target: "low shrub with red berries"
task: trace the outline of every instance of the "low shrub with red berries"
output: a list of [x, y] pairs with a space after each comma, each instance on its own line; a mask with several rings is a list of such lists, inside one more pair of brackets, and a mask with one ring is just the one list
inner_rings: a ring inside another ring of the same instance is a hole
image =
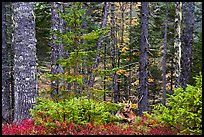
[[9, 125], [10, 124], [4, 124], [2, 128], [2, 134], [5, 135], [176, 135], [177, 133], [172, 128], [155, 121], [144, 116], [140, 116], [142, 117], [137, 117], [137, 120], [133, 123], [116, 123], [112, 122], [107, 124], [102, 124], [96, 125], [93, 123], [87, 123], [83, 125], [79, 125], [75, 124], [72, 122], [60, 122], [56, 121], [53, 126], [49, 127], [41, 126], [44, 124], [35, 125], [33, 121], [30, 119], [26, 119], [22, 121], [22, 122], [18, 124], [14, 123]]
[[2, 127], [2, 135], [29, 135], [33, 134], [44, 135], [46, 134], [46, 128], [40, 125], [36, 126], [35, 126], [33, 121], [30, 119], [26, 119], [22, 121], [20, 122], [22, 123], [16, 124], [17, 123], [9, 124], [3, 124]]
[[46, 135], [44, 134], [51, 135], [109, 135], [132, 134], [132, 132], [131, 128], [120, 128], [116, 125], [113, 123], [99, 125], [95, 125], [91, 123], [88, 123], [84, 125], [80, 126], [73, 123], [63, 122], [59, 123], [61, 122], [56, 121], [55, 126], [55, 127], [46, 128], [40, 125], [36, 126], [33, 122], [33, 121], [29, 119], [25, 119], [19, 124], [18, 125], [14, 123], [10, 125], [8, 124], [4, 124], [2, 128], [2, 134], [5, 135]]

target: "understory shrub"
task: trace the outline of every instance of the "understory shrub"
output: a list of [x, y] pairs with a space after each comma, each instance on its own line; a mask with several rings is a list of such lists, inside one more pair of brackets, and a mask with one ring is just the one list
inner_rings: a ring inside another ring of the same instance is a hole
[[138, 117], [139, 120], [138, 123], [129, 124], [125, 123], [116, 124], [118, 123], [111, 122], [107, 124], [104, 124], [96, 125], [92, 123], [87, 123], [83, 125], [78, 125], [74, 123], [65, 121], [63, 122], [56, 121], [52, 123], [55, 124], [55, 127], [47, 127], [41, 126], [44, 124], [35, 125], [33, 121], [30, 119], [26, 119], [17, 125], [14, 123], [10, 125], [5, 123], [2, 127], [2, 135], [148, 135], [173, 135], [177, 133], [172, 132], [171, 128], [159, 125], [155, 127], [155, 123], [159, 124], [158, 123], [158, 122], [150, 120], [149, 120], [145, 117]]
[[76, 97], [69, 99], [64, 99], [66, 100], [56, 102], [52, 100], [48, 99], [42, 99], [38, 98], [37, 101], [37, 105], [31, 110], [31, 114], [36, 124], [44, 123], [44, 126], [54, 126], [53, 122], [57, 121], [62, 122], [66, 121], [75, 123], [76, 124], [81, 124], [81, 125], [92, 122], [95, 124], [104, 124], [115, 121], [120, 120], [112, 114], [109, 112], [118, 110], [120, 106], [116, 105], [118, 104], [104, 102], [100, 101], [97, 101], [83, 97]]
[[138, 135], [176, 135], [177, 133], [177, 132], [173, 130], [173, 128], [163, 123], [156, 121], [156, 119], [152, 118], [152, 116], [150, 114], [144, 113], [144, 115], [140, 117], [138, 115], [136, 118], [134, 122], [131, 126], [134, 133]]
[[169, 95], [169, 98], [167, 98], [167, 107], [161, 104], [155, 106], [153, 111], [155, 116], [157, 116], [158, 120], [165, 123], [170, 124], [168, 125], [173, 126], [179, 130], [181, 134], [201, 134], [202, 132], [202, 76], [201, 74], [195, 78], [196, 80], [196, 86], [187, 85], [186, 89], [179, 88], [175, 89], [174, 93], [173, 95]]
[[46, 128], [40, 125], [36, 126], [33, 121], [29, 119], [25, 119], [18, 125], [17, 125], [14, 123], [10, 125], [8, 124], [4, 124], [2, 128], [2, 135], [123, 135], [121, 134], [125, 135], [132, 134], [131, 128], [121, 128], [116, 125], [115, 126], [113, 122], [107, 124], [95, 125], [92, 123], [88, 123], [80, 126], [76, 124], [67, 122], [61, 122], [55, 121], [56, 127], [46, 127]]
[[34, 125], [34, 122], [30, 119], [24, 119], [22, 122], [17, 125], [16, 123], [8, 124], [3, 124], [2, 127], [2, 135], [30, 135], [34, 134], [37, 135], [44, 135], [46, 134], [46, 130], [47, 130], [44, 126], [40, 125]]

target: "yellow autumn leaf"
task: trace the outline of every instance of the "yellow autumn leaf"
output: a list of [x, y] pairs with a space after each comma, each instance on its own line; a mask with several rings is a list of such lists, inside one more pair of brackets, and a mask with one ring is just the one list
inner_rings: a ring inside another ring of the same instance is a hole
[[[129, 34], [129, 32], [125, 30], [124, 31], [123, 33], [125, 34]], [[125, 24], [124, 28], [126, 26]]]
[[135, 18], [135, 19], [132, 20], [132, 24], [137, 26], [138, 24], [139, 26], [139, 20]]
[[120, 7], [120, 3], [118, 1], [117, 3], [116, 1], [115, 6]]
[[139, 108], [138, 107], [138, 104], [132, 104], [132, 108], [135, 109]]
[[124, 37], [123, 40], [125, 41], [129, 41], [129, 38], [128, 37]]
[[130, 84], [134, 86], [139, 84], [139, 80], [137, 80], [134, 82]]
[[122, 47], [122, 45], [123, 44], [119, 43], [117, 45], [118, 48]]
[[120, 79], [118, 79], [117, 82], [120, 83], [123, 81]]
[[127, 73], [124, 73], [124, 76], [128, 77], [129, 75], [128, 71]]
[[104, 82], [110, 82], [110, 80], [106, 79], [104, 80], [102, 81]]
[[125, 73], [126, 71], [127, 70], [120, 69], [116, 71], [116, 74], [120, 75]]
[[106, 76], [106, 80], [111, 81], [113, 79], [109, 76]]
[[130, 49], [128, 47], [123, 47], [121, 50], [121, 52], [126, 53], [128, 52], [126, 51]]
[[150, 78], [149, 77], [148, 82], [154, 82], [154, 79]]

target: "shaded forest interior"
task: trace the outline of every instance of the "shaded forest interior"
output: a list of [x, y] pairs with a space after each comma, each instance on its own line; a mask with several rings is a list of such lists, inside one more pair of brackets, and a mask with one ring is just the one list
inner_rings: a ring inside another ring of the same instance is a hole
[[[82, 44], [78, 46], [79, 54], [86, 54], [81, 52], [86, 52], [90, 56], [80, 57], [76, 62], [75, 59], [73, 65], [79, 65], [77, 74], [84, 76], [83, 80], [84, 86], [89, 85], [97, 89], [110, 91], [110, 93], [105, 94], [109, 100], [114, 100], [113, 94], [113, 90], [117, 90], [118, 98], [123, 99], [123, 97], [134, 96], [139, 96], [139, 71], [140, 61], [139, 57], [140, 53], [140, 37], [141, 33], [140, 18], [140, 11], [141, 3], [124, 3], [124, 2], [106, 5], [103, 3], [95, 3], [84, 3], [81, 7], [82, 13], [85, 14], [87, 19], [83, 19], [79, 17], [82, 21], [79, 25], [82, 30], [76, 30], [82, 33], [81, 31], [86, 31], [83, 33], [90, 33], [94, 30], [103, 29], [107, 31], [102, 34], [92, 34], [80, 42], [88, 41], [89, 47], [85, 47], [87, 44]], [[175, 51], [174, 47], [175, 29], [174, 23], [175, 13], [175, 4], [173, 3], [168, 3], [167, 20], [166, 17], [166, 7], [165, 3], [150, 3], [149, 7], [148, 32], [148, 84], [149, 104], [153, 104], [162, 101], [163, 93], [162, 83], [164, 80], [162, 74], [163, 67], [166, 67], [166, 81], [167, 79], [166, 87], [167, 93], [171, 93], [175, 85], [174, 81], [175, 77]], [[37, 44], [37, 52], [39, 67], [39, 73], [46, 71], [48, 72], [52, 69], [50, 64], [52, 61], [50, 57], [51, 51], [50, 36], [48, 36], [51, 26], [51, 21], [50, 8], [45, 6], [48, 3], [44, 3], [44, 8], [43, 7], [43, 3], [38, 5], [43, 9], [36, 10], [36, 14], [41, 12], [45, 12], [44, 15], [36, 19], [36, 30], [38, 43]], [[202, 66], [201, 51], [201, 26], [198, 26], [202, 20], [198, 8], [197, 10], [195, 16], [195, 25], [193, 29], [195, 34], [193, 44], [196, 48], [192, 48], [192, 58], [191, 73], [188, 84], [194, 84], [193, 77], [199, 74]], [[74, 51], [74, 45], [66, 43], [64, 43], [64, 56], [67, 56]], [[164, 36], [165, 20], [167, 23], [167, 33], [165, 62], [163, 62], [164, 52]], [[64, 29], [58, 25], [59, 31], [64, 31], [64, 36], [69, 28]], [[87, 60], [86, 63], [76, 64], [75, 63], [80, 60]], [[91, 77], [93, 77], [90, 73], [94, 74], [96, 78], [94, 83]], [[186, 29], [183, 21], [182, 23], [182, 30]], [[199, 8], [202, 5], [196, 3]], [[69, 90], [69, 84], [65, 89]], [[189, 32], [193, 30], [185, 30]], [[40, 35], [44, 34], [44, 38]], [[190, 36], [182, 36], [186, 38]], [[45, 70], [43, 66], [47, 66]], [[71, 23], [69, 27], [72, 28]], [[190, 33], [186, 32], [184, 33], [188, 34]], [[99, 35], [94, 37], [93, 35]], [[73, 85], [70, 87], [74, 88]], [[102, 98], [104, 98], [104, 93]]]
[[202, 65], [202, 2], [14, 2], [2, 2], [2, 117], [3, 121], [19, 121], [30, 116], [29, 109], [33, 108], [35, 102], [35, 97], [49, 98], [58, 102], [64, 99], [78, 97], [83, 97], [99, 101], [118, 103], [131, 98], [132, 103], [139, 106], [134, 110], [134, 114], [141, 115], [146, 111], [151, 112], [154, 105], [161, 103], [165, 106], [168, 95], [174, 94], [174, 89], [180, 87], [186, 90], [187, 84], [194, 85], [196, 84], [194, 77], [201, 75]]

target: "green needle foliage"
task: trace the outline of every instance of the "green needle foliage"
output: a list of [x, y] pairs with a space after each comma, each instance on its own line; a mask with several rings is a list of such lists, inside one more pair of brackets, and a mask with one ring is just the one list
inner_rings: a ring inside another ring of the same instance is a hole
[[[91, 73], [95, 74], [96, 76], [96, 70], [92, 69], [94, 62], [93, 58], [94, 59], [96, 55], [96, 51], [95, 48], [97, 41], [101, 35], [106, 33], [108, 29], [102, 29], [99, 27], [95, 27], [95, 29], [87, 31], [88, 27], [83, 25], [87, 23], [88, 17], [84, 15], [86, 15], [86, 11], [84, 7], [82, 2], [73, 2], [70, 7], [66, 7], [64, 12], [61, 11], [56, 9], [58, 12], [60, 16], [65, 22], [65, 24], [66, 28], [62, 34], [59, 30], [54, 30], [51, 32], [57, 36], [57, 40], [55, 42], [63, 44], [66, 56], [63, 58], [58, 59], [57, 64], [62, 66], [64, 72], [61, 74], [45, 74], [49, 79], [54, 80], [58, 80], [62, 82], [64, 84], [60, 84], [59, 88], [60, 94], [62, 90], [65, 91], [73, 91], [77, 96], [86, 95], [85, 92], [88, 92], [94, 89], [92, 87], [90, 88], [88, 84], [89, 77]], [[67, 84], [71, 85], [71, 89], [67, 89]], [[87, 72], [84, 71], [85, 68]], [[98, 90], [93, 90], [96, 91]]]
[[56, 102], [52, 100], [48, 99], [40, 98], [37, 99], [37, 104], [34, 109], [31, 110], [31, 114], [36, 124], [42, 124], [46, 126], [55, 126], [56, 121], [61, 122], [67, 121], [68, 122], [73, 122], [73, 123], [82, 125], [88, 123], [100, 124], [104, 124], [115, 121], [119, 120], [119, 118], [115, 117], [112, 113], [120, 108], [120, 106], [116, 104], [108, 102], [97, 101], [83, 97], [82, 97], [77, 98], [75, 97], [70, 99], [66, 99], [62, 101]]
[[196, 85], [194, 86], [188, 85], [185, 91], [184, 89], [180, 88], [175, 89], [174, 94], [169, 96], [167, 100], [167, 106], [171, 106], [170, 107], [166, 107], [161, 104], [158, 105], [154, 107], [154, 111], [155, 116], [157, 116], [159, 120], [164, 122], [172, 126], [175, 126], [181, 130], [180, 133], [201, 134], [202, 130], [202, 76], [200, 73], [200, 76], [195, 77]]

